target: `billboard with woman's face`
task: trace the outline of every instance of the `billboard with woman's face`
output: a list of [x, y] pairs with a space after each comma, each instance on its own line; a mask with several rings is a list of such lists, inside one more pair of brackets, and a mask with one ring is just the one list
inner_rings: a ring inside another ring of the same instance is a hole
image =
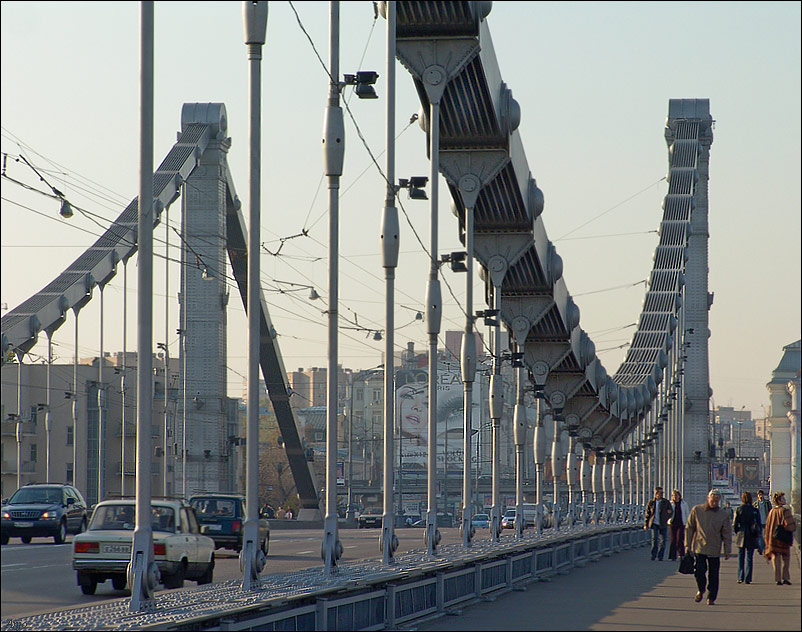
[[[403, 369], [396, 372], [396, 422], [400, 428], [402, 465], [404, 469], [426, 468], [428, 456], [428, 432], [429, 412], [428, 389], [428, 369]], [[464, 407], [463, 398], [463, 387], [458, 370], [453, 367], [442, 367], [438, 370], [437, 435], [437, 466], [441, 468], [446, 454], [449, 469], [463, 470]], [[474, 388], [474, 410], [473, 427], [479, 427], [479, 388]]]

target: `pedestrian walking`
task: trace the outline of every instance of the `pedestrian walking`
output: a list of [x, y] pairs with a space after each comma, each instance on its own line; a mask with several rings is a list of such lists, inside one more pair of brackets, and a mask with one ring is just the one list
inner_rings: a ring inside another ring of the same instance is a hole
[[672, 515], [668, 520], [670, 541], [669, 556], [668, 560], [676, 560], [678, 556], [682, 557], [685, 553], [684, 539], [685, 535], [685, 527], [690, 511], [686, 501], [683, 499], [679, 490], [676, 489], [672, 491], [671, 503], [672, 509]]
[[285, 519], [286, 515], [286, 513], [283, 507], [279, 506], [278, 510], [276, 512], [276, 518], [279, 519]]
[[673, 513], [670, 502], [663, 498], [663, 487], [656, 486], [654, 498], [650, 499], [647, 505], [645, 515], [644, 529], [652, 529], [651, 561], [657, 560], [662, 561], [664, 556], [668, 526], [668, 521]]
[[[785, 493], [777, 491], [773, 495], [774, 506], [768, 514], [764, 536], [765, 542], [765, 556], [768, 562], [773, 562], [776, 585], [791, 585], [789, 567], [791, 546], [793, 535], [796, 529], [796, 522], [791, 511], [786, 505]], [[790, 532], [791, 536], [787, 542], [774, 537], [777, 528]]]
[[772, 503], [762, 489], [757, 491], [757, 500], [754, 505], [758, 512], [760, 521], [761, 533], [759, 537], [758, 550], [760, 555], [764, 555], [765, 541], [765, 529], [767, 517], [772, 508]]
[[691, 511], [686, 525], [685, 542], [687, 549], [695, 555], [696, 561], [694, 573], [698, 589], [694, 599], [698, 603], [703, 599], [706, 587], [708, 592], [707, 604], [713, 606], [718, 595], [719, 585], [720, 557], [723, 551], [725, 560], [730, 558], [732, 526], [727, 513], [720, 507], [721, 493], [716, 489], [711, 489], [708, 494], [706, 503], [694, 506]]
[[758, 510], [752, 505], [753, 499], [750, 492], [742, 492], [741, 499], [743, 504], [736, 509], [733, 521], [733, 530], [736, 535], [736, 546], [738, 550], [738, 583], [750, 584], [752, 580], [754, 550], [758, 547], [760, 531], [760, 527]]

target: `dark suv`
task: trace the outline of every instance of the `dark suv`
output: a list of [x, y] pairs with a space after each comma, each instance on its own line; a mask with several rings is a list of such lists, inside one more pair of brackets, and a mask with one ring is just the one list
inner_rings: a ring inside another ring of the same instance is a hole
[[[214, 540], [215, 548], [224, 548], [240, 551], [242, 547], [244, 525], [246, 518], [245, 496], [235, 493], [212, 492], [196, 494], [189, 499], [189, 503], [195, 510], [200, 525], [208, 528], [206, 534]], [[269, 521], [260, 516], [259, 521], [259, 544], [264, 553], [268, 554], [270, 539]]]
[[53, 537], [55, 543], [60, 544], [64, 542], [68, 533], [82, 533], [87, 528], [87, 507], [84, 498], [75, 487], [64, 484], [31, 484], [20, 488], [8, 499], [2, 500], [2, 519], [0, 523], [3, 545], [8, 543], [10, 537], [20, 537], [23, 543], [30, 543], [33, 537]]

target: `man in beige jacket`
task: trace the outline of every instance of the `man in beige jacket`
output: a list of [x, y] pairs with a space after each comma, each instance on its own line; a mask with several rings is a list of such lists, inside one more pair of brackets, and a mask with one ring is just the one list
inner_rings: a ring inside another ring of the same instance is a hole
[[727, 512], [720, 508], [721, 493], [716, 489], [711, 489], [708, 494], [706, 503], [694, 506], [688, 518], [685, 535], [686, 550], [696, 555], [695, 574], [698, 590], [694, 599], [698, 604], [702, 599], [707, 585], [708, 591], [707, 605], [714, 605], [718, 593], [719, 583], [720, 557], [723, 551], [725, 560], [730, 557], [732, 528]]

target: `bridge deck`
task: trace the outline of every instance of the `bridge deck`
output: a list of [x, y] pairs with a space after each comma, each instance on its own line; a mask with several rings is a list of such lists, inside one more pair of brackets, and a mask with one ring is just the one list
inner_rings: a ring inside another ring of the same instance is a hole
[[799, 554], [791, 553], [791, 586], [776, 587], [772, 568], [756, 552], [752, 585], [737, 584], [737, 556], [722, 561], [719, 596], [714, 606], [693, 602], [696, 586], [693, 575], [679, 575], [676, 562], [651, 562], [646, 546], [624, 551], [564, 575], [553, 576], [548, 582], [531, 583], [523, 592], [513, 591], [500, 596], [494, 602], [484, 601], [465, 607], [459, 616], [442, 616], [434, 620], [418, 620], [412, 624], [418, 629], [433, 630], [661, 630], [800, 630], [802, 603]]
[[44, 614], [1, 620], [0, 630], [50, 630], [219, 629], [250, 611], [296, 606], [312, 599], [382, 589], [386, 585], [423, 579], [434, 572], [443, 572], [526, 552], [566, 546], [568, 542], [589, 537], [603, 537], [634, 528], [621, 524], [579, 527], [569, 531], [561, 530], [555, 533], [548, 529], [539, 537], [530, 530], [521, 540], [510, 538], [496, 544], [486, 540], [476, 541], [468, 552], [458, 543], [441, 545], [436, 559], [429, 558], [425, 549], [419, 549], [397, 556], [397, 563], [390, 567], [382, 566], [380, 559], [363, 560], [341, 564], [336, 575], [326, 576], [321, 567], [263, 575], [258, 589], [243, 593], [240, 579], [217, 583], [182, 591], [170, 591], [157, 595], [146, 608], [135, 614], [128, 610], [129, 598], [116, 599]]

